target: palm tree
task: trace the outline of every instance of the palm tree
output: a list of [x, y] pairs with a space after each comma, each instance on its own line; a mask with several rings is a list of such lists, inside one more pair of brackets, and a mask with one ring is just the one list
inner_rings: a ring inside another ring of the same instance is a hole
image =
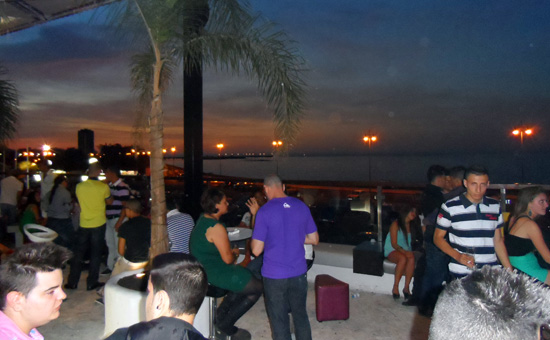
[[202, 187], [202, 67], [210, 67], [248, 76], [257, 80], [259, 89], [266, 98], [269, 105], [274, 109], [275, 133], [276, 138], [285, 140], [285, 146], [290, 145], [295, 138], [304, 109], [305, 84], [302, 77], [304, 61], [292, 47], [293, 43], [283, 31], [276, 30], [273, 24], [257, 15], [252, 15], [248, 1], [226, 0], [133, 0], [134, 6], [127, 13], [136, 13], [145, 25], [149, 39], [148, 51], [133, 57], [132, 77], [134, 88], [139, 94], [142, 102], [149, 106], [149, 120], [151, 152], [152, 228], [152, 256], [167, 251], [165, 220], [166, 213], [164, 184], [162, 95], [168, 86], [173, 75], [172, 70], [183, 60], [184, 78], [184, 126], [185, 188], [187, 201], [194, 204], [195, 217]]
[[[18, 93], [16, 88], [12, 82], [4, 79], [0, 79], [0, 144], [4, 145], [7, 140], [12, 138], [15, 132], [19, 114], [18, 103]], [[0, 65], [0, 76], [3, 76], [8, 72], [4, 67]]]

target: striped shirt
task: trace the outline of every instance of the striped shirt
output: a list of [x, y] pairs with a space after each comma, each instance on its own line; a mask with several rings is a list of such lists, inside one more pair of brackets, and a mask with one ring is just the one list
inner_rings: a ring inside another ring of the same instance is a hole
[[170, 252], [176, 252], [189, 254], [189, 241], [191, 232], [194, 227], [194, 222], [191, 216], [187, 214], [179, 212], [176, 208], [167, 213], [167, 227], [168, 235], [170, 242]]
[[[449, 200], [442, 205], [437, 220], [437, 228], [448, 232], [449, 238], [449, 245], [459, 252], [473, 255], [475, 259], [476, 267], [481, 267], [484, 265], [496, 265], [498, 264], [494, 246], [494, 237], [496, 229], [502, 228], [503, 224], [503, 220], [499, 202], [485, 196], [480, 204], [475, 204], [469, 201], [464, 194], [459, 196]], [[451, 258], [449, 265], [449, 271], [457, 277], [468, 275], [472, 270]]]
[[127, 201], [130, 197], [130, 189], [128, 185], [120, 178], [114, 183], [109, 183], [110, 193], [111, 191], [111, 196], [114, 200], [111, 204], [106, 206], [106, 213], [107, 219], [111, 219], [119, 217], [123, 208], [123, 202]]

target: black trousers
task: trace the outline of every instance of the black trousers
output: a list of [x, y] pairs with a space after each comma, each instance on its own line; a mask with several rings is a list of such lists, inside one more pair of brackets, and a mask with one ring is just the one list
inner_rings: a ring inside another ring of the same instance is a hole
[[90, 249], [90, 261], [89, 272], [87, 280], [87, 286], [90, 286], [98, 282], [101, 259], [105, 236], [106, 224], [95, 228], [85, 228], [79, 227], [76, 237], [76, 244], [74, 250], [74, 256], [71, 262], [71, 266], [68, 281], [69, 285], [75, 286], [79, 283], [82, 267], [82, 261], [88, 249]]

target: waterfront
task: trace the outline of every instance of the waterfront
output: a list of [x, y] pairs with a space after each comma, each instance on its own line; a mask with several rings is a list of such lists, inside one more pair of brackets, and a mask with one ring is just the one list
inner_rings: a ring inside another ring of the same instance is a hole
[[[365, 155], [355, 156], [297, 156], [264, 158], [218, 159], [210, 159], [204, 160], [204, 172], [219, 175], [232, 176], [260, 179], [268, 174], [277, 172], [285, 180], [328, 181], [368, 181], [369, 156]], [[520, 156], [514, 154], [482, 153], [474, 154], [448, 154], [432, 155], [412, 154], [390, 155], [371, 155], [371, 178], [373, 182], [379, 182], [424, 185], [426, 181], [426, 171], [431, 164], [440, 164], [447, 167], [451, 167], [459, 165], [466, 166], [477, 164], [484, 165], [489, 171], [492, 184], [508, 184], [521, 182], [521, 169]], [[544, 153], [523, 154], [524, 176], [526, 182], [540, 184], [550, 184], [550, 171], [545, 170], [550, 168], [550, 157]], [[180, 165], [181, 161], [167, 160], [168, 164]]]

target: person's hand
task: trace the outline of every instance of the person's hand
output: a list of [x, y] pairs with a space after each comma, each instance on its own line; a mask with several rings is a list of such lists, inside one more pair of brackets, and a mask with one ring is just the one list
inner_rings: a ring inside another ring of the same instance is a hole
[[246, 206], [250, 209], [251, 214], [254, 215], [256, 214], [260, 207], [257, 201], [254, 197], [252, 197], [246, 202]]
[[234, 263], [235, 262], [236, 262], [240, 254], [240, 250], [239, 250], [238, 246], [234, 246], [234, 248], [232, 248], [232, 252], [235, 259]]
[[472, 269], [475, 268], [475, 260], [473, 256], [467, 254], [461, 253], [459, 257], [456, 260], [460, 263]]
[[117, 231], [117, 233], [119, 229], [122, 224], [120, 221], [117, 221], [114, 227], [115, 231]]

